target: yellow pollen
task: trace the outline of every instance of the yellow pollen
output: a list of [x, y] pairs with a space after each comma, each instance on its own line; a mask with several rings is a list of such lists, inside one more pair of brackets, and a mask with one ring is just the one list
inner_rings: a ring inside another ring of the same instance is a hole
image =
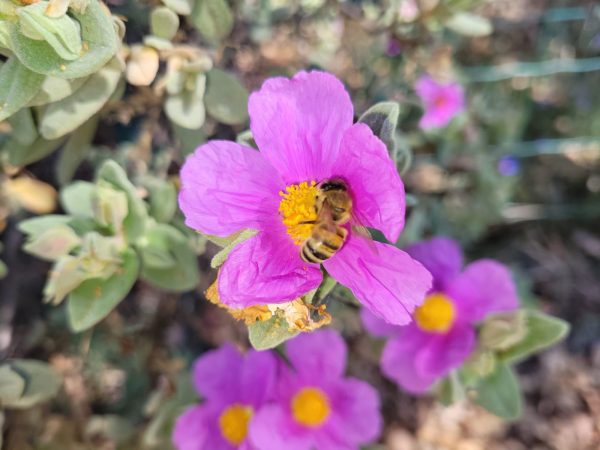
[[328, 397], [322, 390], [312, 387], [307, 387], [299, 391], [292, 399], [291, 406], [294, 419], [300, 424], [309, 427], [317, 427], [323, 424], [329, 416], [331, 411]]
[[444, 333], [448, 331], [454, 322], [455, 314], [454, 306], [450, 298], [443, 294], [439, 293], [428, 295], [423, 304], [416, 309], [414, 316], [417, 325], [423, 330], [429, 332]]
[[311, 222], [317, 219], [315, 207], [317, 195], [319, 191], [315, 181], [311, 181], [287, 186], [285, 190], [280, 192], [282, 199], [279, 206], [279, 211], [282, 217], [282, 221], [287, 228], [287, 232], [296, 245], [301, 245], [310, 237], [314, 224], [307, 224], [302, 222]]
[[239, 404], [235, 404], [226, 408], [219, 417], [219, 425], [222, 436], [226, 441], [235, 446], [239, 446], [247, 437], [249, 423], [253, 415], [253, 411], [252, 407]]

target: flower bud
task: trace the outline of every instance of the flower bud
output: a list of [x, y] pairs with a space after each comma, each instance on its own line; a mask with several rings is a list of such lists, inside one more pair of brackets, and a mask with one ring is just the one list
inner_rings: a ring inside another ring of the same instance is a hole
[[495, 315], [486, 320], [481, 329], [479, 338], [481, 346], [486, 349], [498, 351], [503, 351], [513, 346], [521, 341], [527, 334], [527, 326], [524, 310], [517, 310], [519, 311]]
[[92, 206], [96, 220], [102, 225], [111, 227], [115, 231], [120, 230], [123, 222], [128, 213], [128, 206], [126, 194], [107, 185], [99, 184], [96, 189], [93, 199]]

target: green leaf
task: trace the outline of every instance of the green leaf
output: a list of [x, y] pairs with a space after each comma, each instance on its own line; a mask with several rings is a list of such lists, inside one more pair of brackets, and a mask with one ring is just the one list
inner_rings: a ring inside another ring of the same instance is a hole
[[[150, 283], [162, 289], [175, 292], [181, 292], [194, 289], [199, 281], [199, 275], [197, 258], [186, 236], [174, 227], [164, 224], [154, 224], [148, 231], [142, 241], [145, 245], [140, 245], [140, 251], [144, 254], [144, 249], [149, 247], [154, 254], [145, 254], [144, 264], [142, 268], [141, 277]], [[169, 266], [169, 261], [164, 261], [163, 267], [155, 260], [161, 256], [157, 252], [167, 253], [176, 263]]]
[[42, 137], [38, 137], [32, 144], [28, 146], [20, 144], [14, 140], [11, 140], [6, 143], [4, 147], [8, 150], [8, 156], [10, 164], [17, 166], [22, 166], [30, 164], [40, 160], [49, 155], [62, 145], [65, 139], [63, 138], [48, 140]]
[[124, 169], [115, 162], [111, 160], [106, 160], [99, 170], [97, 177], [98, 180], [103, 180], [111, 184], [116, 188], [123, 191], [127, 195], [128, 203], [128, 213], [123, 223], [125, 232], [129, 242], [133, 242], [144, 234], [148, 214], [145, 204], [139, 196], [134, 186], [128, 179]]
[[93, 199], [96, 188], [96, 186], [92, 183], [84, 181], [77, 181], [63, 188], [60, 193], [60, 201], [63, 208], [67, 213], [73, 216], [94, 218]]
[[71, 217], [64, 215], [51, 215], [51, 214], [24, 220], [18, 223], [17, 228], [23, 233], [31, 237], [41, 234], [48, 229], [53, 227], [67, 224], [71, 221]]
[[23, 250], [41, 259], [49, 261], [55, 261], [67, 254], [76, 247], [81, 244], [81, 239], [75, 233], [72, 228], [65, 224], [56, 226], [48, 229], [37, 235], [23, 246]]
[[[205, 105], [203, 100], [204, 94], [204, 88], [202, 88], [202, 92], [200, 96], [194, 91], [183, 90], [178, 93], [168, 95], [165, 105], [165, 112], [171, 121], [175, 124], [181, 127], [194, 130], [199, 128], [205, 123]], [[205, 82], [204, 74], [198, 80], [203, 86]]]
[[6, 364], [1, 366], [0, 367], [0, 405], [5, 405], [18, 400], [22, 395], [25, 389], [26, 384], [25, 379], [11, 369], [10, 365]]
[[148, 201], [150, 205], [150, 215], [155, 218], [158, 222], [167, 223], [173, 218], [177, 210], [177, 191], [175, 185], [169, 181], [159, 179], [152, 177], [146, 177], [143, 181], [144, 186], [148, 189], [149, 195]]
[[152, 34], [164, 39], [171, 40], [177, 33], [179, 26], [179, 18], [177, 14], [167, 7], [158, 7], [153, 10], [150, 17], [150, 26]]
[[73, 131], [82, 125], [101, 109], [110, 98], [117, 86], [122, 74], [122, 64], [116, 57], [100, 70], [89, 77], [80, 88], [70, 96], [49, 105], [45, 110], [40, 122], [40, 134], [47, 139], [55, 139]]
[[517, 380], [511, 368], [505, 364], [497, 364], [496, 369], [490, 376], [481, 380], [476, 389], [477, 395], [475, 400], [477, 404], [496, 415], [507, 420], [515, 420], [522, 414], [522, 398]]
[[228, 242], [226, 246], [213, 257], [211, 261], [211, 267], [216, 268], [220, 267], [226, 260], [228, 256], [231, 252], [236, 247], [244, 241], [248, 239], [257, 234], [257, 231], [252, 229], [245, 229], [239, 233], [232, 241]]
[[139, 270], [139, 262], [137, 254], [132, 249], [128, 249], [122, 254], [123, 266], [113, 275], [106, 279], [96, 278], [85, 281], [70, 293], [68, 300], [68, 314], [71, 327], [75, 332], [81, 332], [95, 325], [107, 316], [127, 295], [135, 283]]
[[236, 142], [241, 145], [251, 148], [255, 149], [259, 149], [253, 137], [252, 131], [249, 129], [239, 133], [236, 137]]
[[229, 35], [233, 27], [234, 21], [233, 14], [226, 0], [196, 0], [195, 6], [192, 12], [191, 18], [194, 25], [205, 39], [212, 41], [218, 41]]
[[487, 19], [481, 16], [468, 12], [459, 12], [450, 18], [446, 23], [446, 27], [459, 34], [472, 37], [478, 37], [490, 35], [493, 31], [492, 23]]
[[440, 382], [436, 389], [437, 393], [437, 397], [443, 405], [448, 406], [464, 399], [465, 397], [465, 389], [456, 371], [452, 371], [449, 376]]
[[164, 4], [178, 14], [186, 16], [192, 14], [193, 7], [197, 0], [162, 0]]
[[570, 325], [566, 322], [558, 318], [550, 316], [535, 310], [526, 310], [526, 324], [527, 332], [525, 337], [515, 345], [505, 351], [498, 353], [498, 357], [507, 363], [513, 364], [526, 358], [529, 356], [553, 345], [565, 338], [569, 331]]
[[98, 116], [93, 116], [71, 134], [61, 152], [56, 167], [57, 179], [60, 185], [65, 185], [72, 179], [77, 169], [86, 156], [90, 149], [92, 141], [96, 133], [99, 120]]
[[396, 148], [395, 133], [397, 126], [400, 110], [399, 104], [395, 102], [382, 102], [374, 105], [370, 108], [359, 118], [359, 122], [365, 123], [373, 132], [373, 134], [383, 141], [387, 147], [391, 157], [396, 161]]
[[179, 142], [179, 147], [181, 150], [182, 156], [184, 157], [192, 153], [202, 144], [207, 140], [206, 132], [200, 128], [200, 129], [193, 130], [185, 128], [173, 123], [172, 128]]
[[29, 101], [28, 106], [39, 106], [59, 101], [71, 95], [83, 85], [87, 78], [66, 79], [50, 76], [46, 76], [43, 82], [40, 89], [33, 99]]
[[119, 43], [112, 17], [106, 13], [106, 11], [97, 0], [93, 0], [88, 5], [84, 13], [71, 9], [70, 14], [78, 21], [81, 28], [81, 39], [87, 47], [81, 57], [71, 61], [61, 58], [47, 42], [29, 38], [16, 30], [12, 31], [11, 35], [14, 53], [23, 64], [33, 71], [42, 74], [54, 76], [61, 78], [79, 78], [88, 76], [96, 72], [102, 67], [116, 54]]
[[19, 32], [35, 40], [43, 40], [55, 51], [58, 56], [66, 60], [75, 60], [79, 57], [83, 49], [79, 24], [66, 14], [60, 17], [50, 17], [45, 14], [48, 5], [48, 1], [42, 1], [17, 9], [17, 14], [19, 18]]
[[30, 108], [21, 108], [18, 112], [11, 116], [8, 120], [12, 128], [11, 137], [20, 144], [24, 146], [30, 146], [36, 139], [38, 137], [37, 128], [33, 119], [32, 113]]
[[225, 124], [231, 125], [242, 124], [247, 120], [248, 116], [247, 112], [248, 96], [248, 92], [236, 77], [222, 70], [214, 68], [207, 73], [207, 82], [206, 93], [204, 100], [207, 112], [215, 119]]
[[44, 76], [30, 70], [22, 64], [17, 58], [13, 56], [8, 59], [0, 68], [0, 121], [4, 120], [20, 110], [23, 107], [35, 96], [40, 89], [44, 79]]
[[25, 381], [25, 388], [21, 396], [15, 401], [4, 403], [7, 408], [23, 409], [28, 408], [38, 403], [46, 401], [56, 395], [62, 383], [62, 378], [46, 363], [40, 361], [23, 359], [10, 361], [9, 364], [12, 370], [20, 375]]
[[299, 331], [290, 331], [288, 323], [284, 318], [277, 316], [273, 316], [271, 319], [254, 323], [248, 326], [249, 334], [249, 340], [252, 346], [257, 350], [265, 350], [274, 348], [287, 340], [299, 335]]

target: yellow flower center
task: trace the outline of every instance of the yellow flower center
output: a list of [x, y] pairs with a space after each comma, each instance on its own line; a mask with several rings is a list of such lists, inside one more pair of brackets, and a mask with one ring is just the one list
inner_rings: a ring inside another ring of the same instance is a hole
[[296, 245], [300, 245], [310, 237], [314, 224], [305, 222], [314, 222], [317, 218], [315, 207], [318, 190], [315, 181], [311, 181], [287, 186], [285, 190], [280, 192], [282, 199], [279, 206], [279, 211], [282, 217], [282, 221], [287, 228], [287, 233], [293, 240]]
[[248, 433], [248, 426], [253, 414], [253, 409], [249, 406], [239, 404], [235, 404], [226, 408], [219, 417], [219, 425], [222, 436], [226, 441], [235, 446], [240, 445], [245, 440]]
[[414, 315], [415, 320], [418, 326], [424, 331], [442, 333], [447, 332], [453, 324], [455, 317], [455, 313], [454, 306], [450, 298], [443, 294], [439, 293], [435, 293], [428, 296], [422, 305], [417, 308]]
[[301, 389], [292, 399], [291, 406], [294, 419], [300, 424], [309, 427], [317, 427], [323, 424], [329, 416], [331, 411], [328, 397], [321, 389], [311, 387]]

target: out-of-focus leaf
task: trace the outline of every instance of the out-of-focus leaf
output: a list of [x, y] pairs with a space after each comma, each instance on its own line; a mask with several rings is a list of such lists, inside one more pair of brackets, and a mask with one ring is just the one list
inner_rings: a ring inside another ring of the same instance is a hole
[[93, 116], [89, 120], [82, 125], [70, 135], [60, 154], [56, 167], [57, 181], [62, 185], [67, 184], [72, 178], [81, 163], [90, 149], [91, 143], [96, 133], [99, 120], [98, 116]]
[[248, 97], [248, 92], [234, 76], [222, 70], [214, 68], [207, 73], [207, 81], [206, 94], [204, 98], [207, 111], [212, 117], [223, 123], [231, 125], [244, 123], [248, 117], [247, 111]]
[[257, 234], [257, 231], [252, 229], [245, 229], [240, 233], [218, 253], [215, 255], [211, 261], [211, 267], [216, 268], [220, 267], [226, 260], [228, 256], [234, 248], [244, 241]]
[[[171, 121], [182, 127], [190, 129], [198, 129], [204, 124], [205, 118], [205, 110], [204, 97], [206, 82], [206, 76], [202, 74], [194, 76], [195, 90], [183, 89], [181, 92], [169, 95], [165, 103], [165, 112]], [[187, 75], [188, 80], [194, 75]]]
[[465, 389], [461, 382], [461, 381], [456, 372], [450, 372], [452, 373], [437, 386], [437, 397], [442, 404], [448, 406], [464, 399], [465, 397]]
[[197, 0], [161, 0], [167, 7], [171, 9], [178, 14], [186, 16], [192, 13], [193, 7]]
[[550, 316], [534, 310], [528, 310], [526, 316], [526, 336], [515, 345], [498, 354], [499, 358], [508, 363], [514, 363], [524, 359], [531, 355], [551, 346], [565, 338], [569, 331], [570, 325], [566, 322], [558, 318]]
[[359, 118], [359, 122], [365, 123], [372, 130], [374, 135], [378, 137], [386, 144], [389, 154], [396, 161], [396, 145], [395, 136], [400, 110], [399, 104], [395, 102], [382, 102], [374, 105], [370, 108]]
[[25, 379], [11, 369], [10, 365], [6, 364], [1, 366], [0, 367], [0, 405], [9, 404], [12, 402], [17, 401], [21, 396], [25, 389]]
[[42, 137], [38, 137], [32, 144], [28, 146], [20, 144], [14, 140], [11, 140], [6, 143], [4, 148], [8, 151], [9, 162], [15, 166], [24, 166], [40, 160], [47, 156], [61, 146], [65, 139], [63, 138], [48, 140]]
[[270, 319], [265, 321], [257, 322], [248, 326], [249, 334], [249, 340], [252, 346], [257, 350], [265, 350], [274, 348], [287, 340], [292, 338], [300, 333], [297, 331], [290, 331], [290, 327], [286, 320], [278, 316], [274, 316]]
[[153, 10], [150, 18], [151, 32], [158, 37], [168, 40], [171, 40], [177, 33], [179, 26], [179, 17], [172, 9], [165, 7], [158, 7]]
[[485, 349], [500, 351], [505, 350], [512, 347], [523, 340], [527, 335], [527, 324], [526, 311], [521, 309], [516, 311], [498, 314], [492, 316], [486, 319], [482, 326], [479, 336], [479, 342]]
[[248, 129], [238, 134], [236, 138], [236, 142], [241, 145], [243, 145], [250, 148], [257, 149], [258, 147], [253, 137], [252, 131]]
[[175, 185], [171, 182], [167, 180], [163, 180], [156, 178], [151, 178], [149, 177], [143, 180], [144, 186], [148, 189], [149, 193], [150, 215], [155, 218], [158, 222], [166, 223], [170, 222], [177, 210], [177, 191]]
[[159, 67], [159, 55], [156, 49], [141, 45], [135, 45], [131, 47], [129, 58], [127, 63], [126, 76], [128, 82], [133, 85], [140, 86], [148, 86], [155, 80]]
[[94, 217], [93, 202], [93, 198], [96, 187], [93, 183], [82, 181], [77, 181], [63, 188], [60, 193], [60, 201], [63, 208], [70, 215], [90, 218]]
[[35, 141], [38, 136], [37, 129], [32, 116], [30, 108], [22, 108], [8, 119], [8, 121], [11, 125], [12, 129], [11, 137], [20, 144], [24, 146], [29, 146]]
[[510, 367], [504, 364], [497, 364], [496, 369], [489, 377], [483, 379], [479, 382], [476, 390], [477, 394], [475, 402], [487, 410], [500, 417], [509, 420], [515, 420], [522, 414], [522, 398], [517, 379]]
[[85, 45], [81, 57], [71, 61], [62, 58], [54, 52], [52, 48], [47, 42], [32, 39], [15, 30], [11, 32], [12, 49], [20, 61], [31, 70], [40, 74], [50, 75], [62, 78], [79, 78], [88, 76], [96, 72], [108, 62], [117, 52], [119, 42], [112, 18], [107, 14], [107, 10], [98, 1], [94, 0], [90, 2], [85, 12], [72, 10], [71, 15], [79, 22], [81, 29], [81, 38]]
[[191, 16], [193, 24], [204, 38], [210, 41], [218, 41], [229, 35], [233, 27], [233, 14], [226, 0], [197, 0]]
[[23, 176], [17, 178], [6, 180], [4, 184], [6, 195], [11, 199], [19, 203], [24, 209], [37, 214], [47, 214], [51, 212], [56, 208], [57, 194], [55, 190], [51, 185], [35, 179]]
[[35, 236], [42, 233], [46, 230], [53, 227], [68, 224], [71, 220], [70, 216], [62, 215], [43, 215], [45, 216], [36, 217], [18, 222], [18, 229], [23, 233], [31, 237]]
[[50, 261], [54, 261], [67, 254], [81, 243], [81, 238], [74, 232], [72, 228], [66, 225], [59, 225], [49, 229], [37, 235], [30, 241], [24, 245], [23, 250], [42, 259]]
[[96, 221], [103, 226], [110, 228], [114, 234], [118, 234], [122, 228], [124, 220], [128, 214], [128, 201], [126, 193], [120, 190], [112, 188], [112, 185], [104, 183], [100, 181], [97, 186], [93, 196], [92, 204]]
[[487, 19], [481, 16], [468, 12], [464, 11], [454, 14], [446, 23], [446, 27], [455, 32], [462, 35], [475, 37], [486, 36], [493, 32], [493, 27], [491, 22]]
[[89, 77], [81, 87], [70, 96], [49, 105], [45, 110], [40, 122], [40, 134], [47, 139], [56, 139], [76, 129], [82, 125], [101, 109], [110, 98], [117, 86], [122, 72], [122, 66], [118, 59], [114, 58], [100, 70]]
[[86, 80], [86, 78], [67, 79], [49, 76], [46, 76], [39, 91], [29, 102], [27, 106], [38, 106], [59, 101], [73, 94], [76, 90], [80, 88]]
[[68, 296], [68, 313], [71, 326], [74, 331], [78, 332], [88, 329], [106, 317], [125, 297], [133, 286], [137, 278], [139, 270], [139, 263], [137, 254], [132, 249], [127, 249], [123, 254], [123, 266], [112, 276], [107, 279], [96, 278], [85, 281]]
[[179, 141], [179, 146], [181, 150], [182, 156], [185, 157], [190, 154], [194, 151], [202, 144], [207, 141], [207, 136], [205, 131], [201, 129], [202, 128], [193, 130], [178, 126], [177, 124], [173, 123], [173, 130]]
[[116, 188], [122, 190], [127, 195], [128, 203], [128, 213], [123, 223], [126, 236], [129, 242], [133, 242], [144, 234], [148, 213], [145, 205], [133, 185], [128, 179], [124, 169], [115, 162], [111, 160], [107, 160], [100, 168], [97, 176], [98, 180], [103, 180], [111, 184]]
[[67, 15], [55, 18], [47, 16], [45, 12], [48, 6], [48, 2], [44, 1], [40, 1], [18, 9], [17, 13], [19, 17], [19, 32], [34, 40], [41, 40], [47, 43], [59, 57], [68, 60], [74, 60], [80, 57], [83, 48], [79, 23]]
[[45, 77], [26, 68], [16, 57], [10, 57], [0, 68], [0, 121], [4, 120], [24, 107], [39, 91]]
[[143, 43], [145, 46], [153, 48], [160, 52], [161, 51], [170, 50], [173, 48], [173, 44], [171, 41], [161, 38], [157, 36], [148, 35], [143, 38]]
[[114, 414], [101, 415], [92, 416], [87, 423], [85, 429], [85, 435], [89, 440], [101, 438], [109, 439], [110, 441], [118, 444], [122, 444], [130, 438], [135, 432], [135, 428], [129, 420], [121, 416]]
[[[195, 288], [199, 281], [198, 265], [196, 256], [186, 236], [174, 227], [164, 224], [154, 224], [147, 232], [143, 241], [144, 245], [140, 245], [142, 254], [148, 249], [152, 252], [143, 256], [145, 262], [142, 268], [141, 277], [150, 283], [155, 285], [162, 289], [177, 292], [187, 291]], [[161, 253], [171, 257], [166, 257], [164, 267], [159, 267], [160, 263], [156, 259], [161, 257]], [[170, 258], [175, 261], [175, 265], [169, 265]]]
[[26, 409], [38, 403], [46, 401], [55, 396], [62, 384], [62, 378], [46, 363], [37, 360], [20, 359], [9, 362], [11, 369], [22, 377], [25, 381], [25, 388], [20, 397], [12, 402], [3, 403], [3, 406], [16, 409]]

